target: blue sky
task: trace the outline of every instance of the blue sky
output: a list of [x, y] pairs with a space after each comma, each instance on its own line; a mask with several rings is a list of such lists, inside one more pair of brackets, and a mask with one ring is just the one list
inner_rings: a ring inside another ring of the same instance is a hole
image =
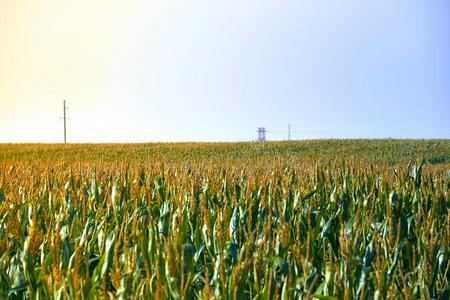
[[286, 139], [288, 123], [292, 125], [292, 139], [328, 138], [450, 138], [450, 2], [445, 0], [309, 1], [149, 1], [133, 0], [126, 3], [102, 0], [62, 2], [54, 0], [24, 1], [3, 1], [0, 5], [0, 43], [7, 46], [0, 48], [0, 142], [57, 142], [62, 140], [62, 100], [67, 99], [69, 107], [69, 141], [78, 142], [211, 141], [243, 141], [256, 139], [256, 127], [264, 126], [269, 130], [267, 137], [271, 139]]

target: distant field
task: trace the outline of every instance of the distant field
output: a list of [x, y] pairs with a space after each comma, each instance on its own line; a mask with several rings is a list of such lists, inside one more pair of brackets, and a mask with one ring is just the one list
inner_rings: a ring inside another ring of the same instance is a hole
[[138, 144], [71, 144], [67, 145], [55, 144], [0, 144], [0, 161], [43, 161], [47, 160], [73, 162], [74, 160], [82, 162], [94, 162], [98, 161], [115, 162], [126, 160], [130, 163], [146, 161], [151, 162], [162, 162], [173, 163], [193, 161], [214, 162], [226, 160], [240, 163], [250, 160], [257, 160], [272, 161], [281, 159], [304, 163], [317, 163], [342, 161], [370, 163], [376, 165], [394, 165], [412, 160], [422, 160], [430, 164], [445, 164], [450, 165], [450, 140], [310, 140], [312, 141], [274, 142], [268, 142], [261, 144], [256, 142], [240, 143], [160, 143]]
[[319, 141], [249, 143], [176, 143], [83, 145], [0, 144], [0, 298], [129, 298], [274, 299], [291, 299], [315, 297], [319, 299], [414, 298], [448, 299], [450, 291], [450, 140], [325, 140]]

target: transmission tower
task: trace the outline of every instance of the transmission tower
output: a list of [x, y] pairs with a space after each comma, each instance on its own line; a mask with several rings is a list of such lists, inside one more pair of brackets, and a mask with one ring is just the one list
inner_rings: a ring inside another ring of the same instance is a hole
[[261, 142], [265, 142], [266, 140], [266, 135], [265, 137], [266, 132], [266, 128], [264, 127], [259, 127], [258, 130], [258, 141]]

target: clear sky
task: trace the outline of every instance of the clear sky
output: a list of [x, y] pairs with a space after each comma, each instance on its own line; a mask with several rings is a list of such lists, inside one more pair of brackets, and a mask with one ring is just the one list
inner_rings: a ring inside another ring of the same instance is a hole
[[365, 137], [424, 138], [450, 138], [450, 0], [341, 0], [337, 1], [311, 0], [275, 1], [253, 0], [200, 1], [142, 0], [115, 1], [109, 0], [0, 0], [0, 142], [60, 142], [63, 136], [62, 101], [66, 98], [69, 107], [68, 140], [74, 142], [216, 141], [243, 141], [256, 139], [256, 127], [265, 126], [268, 130], [267, 139], [286, 139], [288, 123], [292, 123], [292, 139]]

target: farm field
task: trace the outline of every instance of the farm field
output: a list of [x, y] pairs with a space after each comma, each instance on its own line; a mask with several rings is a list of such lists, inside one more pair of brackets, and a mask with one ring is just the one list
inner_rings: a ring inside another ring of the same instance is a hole
[[450, 140], [318, 140], [314, 141], [250, 143], [163, 143], [141, 144], [0, 144], [0, 299], [104, 299], [213, 299], [450, 299]]

